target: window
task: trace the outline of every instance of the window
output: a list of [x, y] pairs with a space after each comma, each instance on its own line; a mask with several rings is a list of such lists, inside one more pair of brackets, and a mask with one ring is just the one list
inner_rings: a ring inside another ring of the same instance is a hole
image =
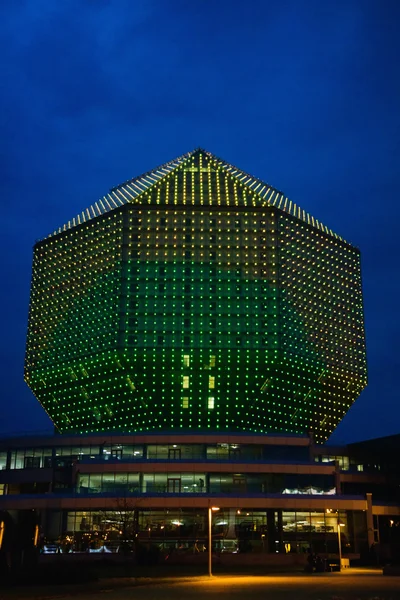
[[214, 409], [214, 399], [215, 401], [214, 397], [208, 397], [208, 409], [210, 410]]
[[184, 336], [184, 344], [185, 346], [189, 346], [190, 344], [190, 336]]
[[160, 335], [159, 335], [157, 339], [157, 344], [159, 345], [163, 345], [164, 343], [164, 337]]
[[185, 318], [184, 321], [184, 326], [185, 328], [189, 328], [190, 326], [190, 318]]
[[190, 250], [186, 250], [185, 253], [185, 259], [191, 259], [191, 252]]
[[159, 269], [159, 275], [161, 276], [165, 275], [166, 271], [166, 270], [165, 266], [160, 266]]
[[210, 242], [212, 243], [216, 243], [216, 235], [211, 235], [210, 238]]
[[7, 461], [7, 452], [5, 451], [0, 451], [0, 470], [2, 470], [6, 469]]
[[185, 367], [189, 367], [190, 365], [190, 355], [186, 354], [183, 357], [183, 366]]
[[185, 300], [184, 303], [184, 309], [186, 310], [190, 310], [191, 308], [191, 301], [189, 300]]
[[184, 375], [182, 379], [182, 384], [184, 389], [188, 389], [189, 387], [189, 376]]
[[210, 367], [213, 368], [216, 366], [216, 357], [215, 355], [211, 355], [210, 358]]
[[235, 228], [239, 228], [241, 227], [241, 223], [240, 219], [236, 219], [234, 223], [235, 227]]
[[186, 218], [185, 221], [185, 226], [189, 226], [193, 223], [192, 222], [191, 218]]
[[211, 376], [210, 374], [209, 379], [209, 389], [214, 389], [215, 387], [215, 376]]
[[217, 252], [214, 251], [210, 252], [210, 258], [211, 260], [215, 260], [216, 258], [216, 253]]
[[165, 290], [165, 284], [163, 283], [159, 283], [158, 286], [158, 291], [160, 292], [164, 292]]
[[159, 222], [160, 226], [166, 226], [166, 218], [164, 217], [160, 217]]
[[182, 408], [184, 409], [188, 409], [189, 407], [189, 398], [187, 397], [183, 397], [182, 400]]
[[41, 461], [39, 456], [26, 456], [25, 459], [24, 464], [24, 468], [40, 468], [40, 463]]
[[185, 234], [185, 241], [186, 243], [190, 243], [192, 240], [192, 235], [190, 234]]
[[184, 272], [185, 272], [185, 276], [190, 276], [191, 274], [191, 268], [190, 266], [186, 266]]
[[189, 284], [185, 284], [184, 287], [184, 292], [186, 293], [190, 293], [191, 289], [191, 285]]

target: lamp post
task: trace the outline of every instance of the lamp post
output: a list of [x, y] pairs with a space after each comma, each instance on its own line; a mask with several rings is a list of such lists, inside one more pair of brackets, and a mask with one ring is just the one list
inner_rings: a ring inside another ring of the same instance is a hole
[[344, 523], [341, 523], [340, 520], [339, 513], [339, 509], [337, 512], [337, 522], [338, 540], [338, 544], [339, 564], [339, 571], [341, 571], [342, 561], [342, 554], [341, 535], [341, 527], [344, 527]]
[[212, 512], [214, 511], [218, 511], [220, 507], [209, 506], [208, 509], [208, 574], [210, 578], [212, 575]]
[[339, 563], [339, 571], [341, 571], [341, 560], [342, 558], [341, 541], [340, 525], [339, 518], [339, 512], [338, 515], [337, 523], [338, 539], [338, 545]]
[[[338, 508], [337, 511], [337, 524], [338, 544], [339, 565], [339, 571], [341, 571], [342, 561], [342, 555], [341, 536], [341, 527], [344, 527], [344, 523], [340, 523], [340, 513]], [[327, 514], [331, 514], [333, 511], [334, 513], [333, 509], [327, 509], [326, 512]]]

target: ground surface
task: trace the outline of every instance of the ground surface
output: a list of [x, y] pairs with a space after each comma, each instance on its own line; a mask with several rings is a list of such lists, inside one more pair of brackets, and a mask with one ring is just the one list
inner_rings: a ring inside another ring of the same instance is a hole
[[210, 578], [206, 577], [155, 579], [145, 578], [118, 580], [106, 580], [83, 586], [56, 586], [36, 588], [16, 588], [0, 591], [0, 599], [40, 599], [44, 600], [70, 598], [81, 600], [92, 598], [103, 600], [199, 600], [209, 599], [222, 600], [321, 600], [385, 600], [400, 600], [400, 576], [383, 576], [378, 570], [360, 570], [352, 569], [341, 573], [265, 575], [261, 576], [240, 576], [220, 575]]

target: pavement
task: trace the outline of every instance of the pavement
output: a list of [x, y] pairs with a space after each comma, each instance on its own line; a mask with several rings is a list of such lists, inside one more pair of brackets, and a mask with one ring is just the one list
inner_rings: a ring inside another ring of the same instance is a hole
[[243, 600], [251, 596], [251, 600], [400, 600], [400, 576], [382, 576], [382, 569], [352, 568], [341, 572], [308, 574], [304, 573], [267, 574], [263, 575], [218, 575], [211, 577], [206, 576], [142, 577], [109, 578], [90, 583], [77, 585], [25, 586], [0, 589], [0, 600], [58, 600], [74, 597], [74, 600], [83, 600], [94, 596], [106, 600], [176, 600], [204, 600], [205, 595], [211, 600]]

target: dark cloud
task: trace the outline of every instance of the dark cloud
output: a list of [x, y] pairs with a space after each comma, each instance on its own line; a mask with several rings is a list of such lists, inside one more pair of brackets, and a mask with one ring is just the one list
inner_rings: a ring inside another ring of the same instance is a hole
[[296, 203], [362, 249], [370, 383], [332, 438], [339, 441], [397, 432], [400, 412], [397, 406], [399, 261], [397, 245], [399, 183], [400, 95], [398, 27], [400, 8], [396, 1], [358, 0], [329, 3], [293, 0], [240, 2], [231, 0], [192, 2], [155, 0], [64, 2], [18, 0], [0, 5], [2, 93], [0, 97], [0, 136], [2, 232], [0, 248], [3, 259], [0, 297], [3, 332], [0, 353], [3, 369], [0, 411], [0, 431], [42, 428], [49, 422], [21, 379], [28, 306], [32, 244], [83, 210], [114, 185], [200, 145], [282, 190]]

